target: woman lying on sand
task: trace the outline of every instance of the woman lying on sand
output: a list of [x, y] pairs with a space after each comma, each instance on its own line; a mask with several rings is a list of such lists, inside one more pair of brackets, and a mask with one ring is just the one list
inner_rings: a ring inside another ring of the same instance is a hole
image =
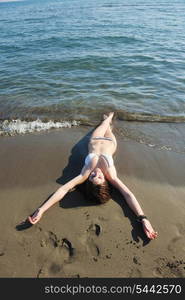
[[108, 182], [119, 190], [124, 197], [129, 206], [136, 215], [137, 220], [142, 223], [144, 232], [149, 239], [153, 239], [157, 237], [157, 232], [154, 231], [151, 224], [145, 215], [134, 195], [122, 182], [118, 177], [112, 156], [115, 152], [117, 147], [117, 142], [111, 128], [111, 124], [114, 113], [109, 113], [109, 115], [104, 115], [104, 118], [100, 125], [93, 131], [88, 147], [89, 149], [89, 153], [86, 158], [84, 166], [82, 169], [80, 174], [62, 186], [43, 204], [31, 215], [27, 218], [31, 224], [36, 224], [41, 218], [44, 212], [45, 212], [53, 205], [60, 200], [73, 188], [77, 185], [81, 184], [86, 181], [87, 196], [91, 193], [98, 203], [106, 203], [110, 198]]

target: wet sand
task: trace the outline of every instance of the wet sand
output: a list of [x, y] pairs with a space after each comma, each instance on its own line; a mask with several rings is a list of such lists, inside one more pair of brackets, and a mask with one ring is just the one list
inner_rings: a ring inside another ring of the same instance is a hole
[[78, 189], [72, 191], [62, 200], [45, 213], [40, 222], [33, 226], [26, 228], [17, 225], [30, 214], [62, 184], [78, 173], [82, 166], [87, 150], [88, 136], [85, 135], [92, 129], [88, 127], [79, 127], [41, 134], [32, 134], [21, 136], [1, 138], [0, 157], [1, 170], [0, 177], [0, 207], [1, 211], [0, 226], [0, 277], [142, 277], [185, 277], [185, 195], [184, 180], [185, 176], [184, 161], [184, 154], [175, 153], [171, 151], [154, 149], [130, 140], [125, 141], [118, 135], [118, 150], [114, 159], [119, 176], [135, 195], [152, 224], [159, 234], [156, 240], [149, 242], [145, 236], [140, 225], [135, 221], [135, 217], [120, 194], [114, 190], [110, 201], [104, 205], [96, 205], [89, 203]]

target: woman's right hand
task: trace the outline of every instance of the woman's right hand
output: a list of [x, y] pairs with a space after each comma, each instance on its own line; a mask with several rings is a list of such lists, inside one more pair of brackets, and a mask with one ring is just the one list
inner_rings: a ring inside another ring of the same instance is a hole
[[34, 225], [35, 224], [41, 219], [43, 213], [41, 208], [38, 208], [32, 215], [28, 217], [29, 222]]

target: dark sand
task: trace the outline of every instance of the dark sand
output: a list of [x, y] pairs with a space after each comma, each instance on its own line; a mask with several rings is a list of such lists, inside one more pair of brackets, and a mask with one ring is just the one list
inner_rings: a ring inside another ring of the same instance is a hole
[[156, 240], [149, 242], [145, 236], [139, 224], [119, 193], [114, 190], [112, 199], [106, 205], [95, 205], [87, 201], [77, 189], [71, 192], [59, 203], [48, 210], [39, 223], [29, 228], [15, 227], [30, 214], [58, 188], [64, 182], [77, 174], [81, 168], [87, 149], [88, 138], [83, 138], [91, 128], [87, 127], [80, 127], [40, 134], [1, 138], [0, 157], [1, 170], [0, 177], [0, 209], [1, 213], [0, 224], [0, 277], [185, 277], [185, 195], [184, 180], [185, 176], [184, 155], [165, 150], [159, 150], [131, 141], [123, 141], [122, 137], [117, 135], [118, 143], [118, 149], [115, 160], [119, 176], [128, 187], [132, 190], [152, 224], [159, 234]]

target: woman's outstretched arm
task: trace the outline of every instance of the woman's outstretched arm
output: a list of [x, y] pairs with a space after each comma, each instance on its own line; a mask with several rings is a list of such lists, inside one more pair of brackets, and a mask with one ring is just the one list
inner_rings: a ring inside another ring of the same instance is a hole
[[39, 207], [32, 215], [28, 217], [28, 219], [31, 224], [35, 224], [39, 221], [43, 214], [45, 212], [52, 206], [59, 201], [73, 188], [77, 185], [78, 185], [84, 182], [88, 177], [90, 173], [90, 170], [85, 166], [84, 166], [80, 174], [62, 186], [45, 202], [40, 206]]
[[[137, 217], [142, 216], [144, 216], [144, 213], [139, 203], [133, 193], [129, 190], [127, 186], [123, 184], [123, 183], [116, 175], [114, 178], [110, 180], [111, 184], [117, 188], [121, 193], [124, 197], [128, 205], [136, 215]], [[143, 227], [144, 231], [147, 236], [149, 239], [153, 239], [157, 237], [157, 232], [154, 231], [151, 224], [148, 219], [144, 218], [141, 220]]]
[[124, 197], [127, 203], [132, 210], [136, 215], [136, 216], [143, 215], [144, 215], [144, 213], [139, 203], [133, 193], [129, 190], [127, 186], [123, 184], [123, 183], [117, 176], [111, 183], [119, 190]]

